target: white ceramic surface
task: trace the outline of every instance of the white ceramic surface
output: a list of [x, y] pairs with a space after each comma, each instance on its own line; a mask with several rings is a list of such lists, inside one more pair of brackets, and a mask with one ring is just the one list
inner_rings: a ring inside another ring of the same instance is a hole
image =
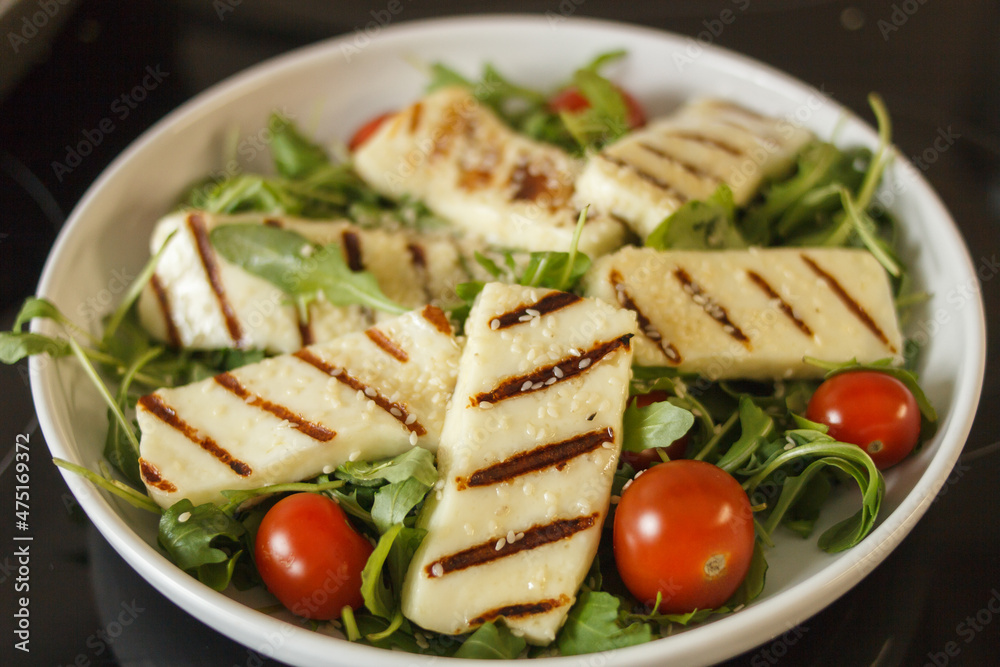
[[[876, 145], [873, 130], [806, 85], [747, 58], [661, 32], [606, 22], [538, 17], [478, 17], [403, 24], [381, 29], [367, 40], [352, 34], [297, 51], [253, 68], [201, 94], [157, 124], [114, 161], [74, 210], [46, 264], [39, 290], [73, 318], [98, 327], [88, 306], [116, 291], [116, 277], [134, 275], [147, 258], [147, 239], [154, 223], [192, 180], [222, 169], [222, 142], [232, 126], [266, 140], [265, 123], [270, 110], [280, 109], [322, 140], [344, 139], [366, 118], [416, 99], [426, 81], [418, 63], [445, 62], [473, 76], [487, 60], [516, 81], [543, 88], [564, 80], [576, 67], [602, 51], [626, 47], [630, 56], [607, 72], [641, 100], [654, 116], [697, 94], [719, 95], [763, 112], [792, 119], [829, 138], [839, 123], [838, 143]], [[915, 317], [910, 330], [926, 340], [921, 382], [942, 417], [937, 436], [918, 453], [888, 473], [886, 494], [877, 528], [858, 547], [839, 555], [824, 554], [813, 541], [784, 536], [768, 555], [770, 569], [763, 597], [742, 611], [669, 638], [614, 653], [615, 665], [690, 665], [718, 661], [765, 642], [819, 611], [861, 580], [901, 541], [932, 501], [956, 461], [970, 429], [981, 386], [985, 355], [984, 318], [978, 292], [963, 289], [975, 285], [973, 266], [955, 226], [935, 194], [912, 167], [900, 159], [891, 169], [880, 196], [905, 223], [904, 256], [932, 299]], [[154, 518], [99, 492], [76, 476], [64, 473], [67, 483], [99, 530], [135, 569], [166, 596], [204, 622], [261, 653], [294, 664], [340, 664], [419, 665], [442, 661], [351, 644], [254, 611], [247, 604], [210, 590], [171, 564], [156, 548]], [[52, 454], [95, 469], [100, 456], [106, 424], [103, 407], [72, 361], [57, 362], [38, 357], [31, 362], [32, 389], [41, 425]], [[825, 526], [856, 511], [857, 494], [843, 491], [825, 511]], [[241, 154], [255, 169], [267, 164], [268, 154], [247, 144]], [[550, 659], [561, 665], [606, 664], [613, 656]]]

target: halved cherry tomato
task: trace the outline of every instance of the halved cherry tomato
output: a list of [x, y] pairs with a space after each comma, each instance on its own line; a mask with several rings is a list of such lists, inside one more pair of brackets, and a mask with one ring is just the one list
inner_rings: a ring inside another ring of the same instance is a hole
[[615, 512], [613, 546], [617, 568], [627, 588], [639, 600], [652, 608], [658, 593], [662, 596], [659, 611], [663, 613], [684, 613], [695, 610], [719, 607], [736, 591], [748, 572], [752, 558], [755, 538], [752, 510], [747, 494], [732, 476], [710, 463], [693, 460], [678, 460], [657, 465], [642, 473], [624, 491]]
[[830, 436], [840, 441], [858, 445], [868, 453], [879, 469], [885, 469], [906, 457], [913, 449], [919, 438], [921, 422], [919, 408], [911, 391], [899, 380], [887, 374], [874, 371], [852, 371], [831, 377], [823, 382], [811, 398], [806, 411], [806, 419], [828, 425]]
[[348, 143], [348, 147], [350, 151], [354, 152], [371, 137], [386, 120], [394, 114], [394, 112], [386, 112], [375, 117], [369, 120], [357, 129]]
[[[589, 108], [590, 103], [575, 85], [561, 90], [551, 98], [548, 103], [549, 108], [556, 113], [560, 111], [579, 112]], [[642, 107], [636, 99], [628, 92], [618, 88], [619, 92], [622, 96], [627, 108], [627, 119], [630, 130], [643, 126], [646, 121], [646, 116]]]
[[[674, 441], [661, 447], [648, 448], [640, 452], [625, 451], [621, 452], [620, 460], [629, 464], [637, 471], [646, 469], [655, 464], [661, 463], [662, 459], [657, 450], [662, 448], [670, 461], [683, 458], [690, 440], [690, 432]], [[637, 407], [642, 408], [657, 402], [666, 400], [669, 394], [661, 390], [655, 390], [649, 393], [637, 395], [632, 399]]]
[[363, 603], [361, 592], [361, 573], [373, 549], [368, 540], [354, 530], [339, 505], [326, 496], [313, 493], [298, 493], [282, 499], [266, 513], [258, 529], [255, 544], [255, 562], [265, 585], [287, 608], [297, 615], [316, 620], [327, 620], [338, 617], [343, 606], [360, 607]]

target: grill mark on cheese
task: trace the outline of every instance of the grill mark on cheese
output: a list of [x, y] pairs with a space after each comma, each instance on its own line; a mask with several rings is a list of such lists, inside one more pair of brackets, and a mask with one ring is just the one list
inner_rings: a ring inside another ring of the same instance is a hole
[[[523, 306], [495, 317], [491, 321], [491, 329], [494, 321], [499, 323], [494, 330], [503, 329], [528, 321], [523, 318], [539, 317], [546, 314], [554, 312], [581, 301], [582, 297], [566, 292], [553, 292], [534, 303]], [[529, 310], [535, 311], [535, 314], [528, 313]]]
[[544, 525], [535, 525], [523, 531], [523, 537], [513, 542], [505, 542], [500, 549], [496, 548], [499, 537], [455, 553], [440, 558], [424, 567], [424, 571], [429, 578], [436, 578], [457, 571], [478, 566], [525, 551], [531, 550], [569, 538], [577, 533], [599, 525], [600, 513], [594, 513], [589, 515], [568, 519], [560, 519]]
[[420, 436], [426, 435], [427, 431], [415, 418], [411, 420], [405, 405], [391, 401], [374, 388], [367, 385], [349, 374], [346, 369], [338, 367], [317, 356], [308, 349], [303, 349], [293, 353], [293, 356], [334, 378], [350, 388], [363, 393], [366, 398], [372, 400], [376, 405], [402, 424], [407, 430]]
[[187, 217], [187, 224], [195, 240], [199, 256], [209, 282], [223, 315], [228, 333], [234, 344], [238, 347], [242, 347], [242, 329], [235, 312], [226, 296], [215, 254], [208, 236], [204, 221], [200, 215], [192, 213]]
[[204, 437], [199, 434], [196, 429], [180, 417], [174, 408], [170, 406], [158, 394], [149, 394], [139, 398], [138, 405], [165, 423], [178, 431], [189, 440], [213, 456], [222, 463], [226, 465], [238, 475], [242, 477], [249, 477], [253, 472], [249, 465], [235, 458], [210, 437]]
[[304, 347], [312, 344], [315, 342], [311, 323], [311, 317], [307, 312], [307, 319], [304, 321], [298, 319], [298, 330], [300, 338], [300, 347]]
[[609, 427], [578, 435], [562, 441], [544, 445], [525, 451], [520, 452], [508, 458], [476, 471], [464, 479], [460, 477], [456, 481], [459, 490], [475, 487], [490, 486], [511, 480], [517, 477], [554, 467], [561, 471], [571, 460], [599, 448], [606, 442], [614, 442], [614, 431]]
[[345, 260], [349, 269], [353, 272], [359, 272], [365, 269], [363, 262], [360, 238], [357, 233], [351, 230], [344, 230], [341, 235]]
[[554, 208], [563, 204], [566, 199], [566, 194], [560, 186], [557, 180], [551, 175], [552, 165], [547, 161], [543, 164], [529, 162], [522, 158], [511, 172], [508, 183], [515, 188], [512, 200], [531, 201]]
[[572, 355], [556, 363], [542, 367], [528, 374], [512, 377], [502, 381], [492, 390], [477, 394], [470, 399], [472, 407], [485, 403], [493, 404], [511, 397], [526, 395], [541, 390], [572, 378], [587, 371], [605, 357], [620, 348], [628, 348], [633, 334], [626, 334], [619, 337], [597, 344], [592, 348], [578, 356]]
[[421, 312], [421, 316], [441, 333], [448, 336], [452, 336], [452, 328], [450, 322], [444, 312], [436, 306], [428, 305]]
[[414, 134], [418, 128], [422, 117], [423, 107], [423, 103], [419, 101], [412, 105], [410, 114], [408, 130], [410, 134]]
[[627, 161], [617, 157], [606, 154], [601, 155], [606, 160], [619, 167], [632, 171], [636, 176], [661, 190], [681, 203], [687, 202], [688, 197], [674, 188], [673, 186], [654, 175]]
[[365, 335], [378, 347], [387, 354], [399, 361], [404, 363], [409, 360], [408, 354], [393, 341], [382, 331], [373, 327], [365, 330]]
[[426, 252], [423, 246], [415, 242], [409, 242], [407, 245], [407, 250], [410, 257], [411, 266], [419, 279], [425, 300], [429, 302], [433, 299], [433, 295], [431, 291], [428, 266]]
[[892, 345], [885, 334], [860, 303], [855, 300], [837, 280], [834, 276], [821, 267], [811, 258], [802, 252], [801, 258], [815, 274], [825, 281], [828, 286], [838, 297], [852, 314], [856, 317], [893, 353], [897, 353], [896, 347]]
[[142, 458], [138, 459], [141, 477], [146, 484], [167, 493], [173, 493], [177, 491], [177, 487], [171, 482], [163, 478], [159, 470], [156, 466]]
[[169, 295], [165, 289], [157, 274], [154, 272], [150, 278], [150, 285], [155, 297], [166, 326], [167, 336], [168, 342], [175, 347], [181, 347], [182, 341], [179, 332], [173, 319]]
[[639, 142], [638, 146], [642, 149], [656, 156], [662, 160], [675, 165], [694, 176], [701, 179], [718, 183], [721, 179], [714, 174], [706, 171], [699, 167], [681, 159], [662, 149], [646, 142]]
[[705, 145], [726, 153], [735, 157], [740, 157], [745, 155], [745, 151], [726, 142], [706, 136], [697, 132], [680, 130], [670, 132], [667, 136], [675, 137], [684, 140]]
[[772, 300], [776, 300], [780, 309], [793, 323], [802, 333], [811, 338], [815, 335], [809, 326], [795, 314], [790, 304], [785, 301], [761, 275], [752, 270], [748, 270], [747, 274], [753, 283], [758, 287]]
[[293, 423], [297, 430], [310, 437], [321, 442], [328, 442], [336, 436], [336, 432], [331, 430], [320, 424], [312, 422], [282, 405], [274, 403], [248, 390], [235, 376], [228, 372], [224, 372], [213, 377], [215, 382], [239, 398], [246, 404], [260, 409], [273, 415], [278, 418]]
[[685, 292], [689, 294], [693, 301], [702, 308], [707, 315], [720, 324], [726, 333], [750, 349], [750, 340], [742, 330], [730, 320], [727, 310], [704, 291], [702, 287], [692, 279], [689, 273], [683, 267], [677, 267], [674, 272], [674, 276], [681, 284]]
[[550, 598], [528, 603], [520, 603], [503, 606], [484, 612], [469, 622], [471, 626], [478, 626], [500, 618], [523, 618], [529, 616], [544, 614], [569, 604], [571, 600], [566, 594], [562, 594], [557, 598]]
[[641, 310], [628, 291], [622, 275], [614, 268], [609, 278], [616, 295], [617, 300], [620, 306], [635, 313], [640, 331], [658, 346], [671, 363], [678, 364], [682, 363], [682, 357], [675, 345], [668, 341], [664, 341], [662, 334]]

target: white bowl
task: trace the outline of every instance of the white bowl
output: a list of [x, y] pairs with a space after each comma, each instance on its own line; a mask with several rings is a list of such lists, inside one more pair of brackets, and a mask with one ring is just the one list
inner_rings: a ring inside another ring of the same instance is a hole
[[[541, 17], [479, 17], [418, 22], [349, 35], [300, 50], [255, 67], [199, 95], [154, 126], [113, 162], [75, 209], [48, 259], [38, 290], [70, 315], [96, 329], [95, 304], [107, 304], [145, 261], [151, 227], [191, 181], [222, 169], [222, 142], [233, 126], [265, 139], [267, 114], [278, 108], [321, 139], [346, 138], [351, 130], [375, 113], [402, 106], [420, 95], [426, 79], [413, 63], [445, 62], [473, 76], [487, 60], [518, 82], [544, 88], [566, 79], [573, 69], [603, 51], [626, 47], [630, 56], [613, 70], [613, 77], [636, 94], [654, 116], [697, 94], [718, 95], [767, 113], [796, 119], [822, 137], [831, 137], [836, 127], [840, 145], [877, 144], [873, 130], [811, 87], [749, 59], [681, 37], [646, 29], [598, 21]], [[879, 196], [904, 223], [904, 256], [922, 287], [934, 294], [909, 329], [927, 343], [921, 363], [922, 384], [942, 417], [937, 435], [918, 453], [890, 471], [878, 526], [859, 546], [837, 555], [825, 554], [811, 541], [781, 535], [768, 556], [770, 568], [763, 596], [744, 610], [660, 641], [618, 651], [612, 658], [620, 665], [710, 664], [767, 641], [822, 609], [858, 582], [891, 552], [926, 510], [955, 463], [970, 430], [981, 387], [985, 358], [985, 324], [972, 264], [957, 229], [934, 192], [913, 167], [900, 158], [889, 171]], [[210, 590], [169, 562], [156, 546], [156, 523], [151, 516], [113, 499], [76, 476], [64, 473], [67, 483], [96, 526], [127, 562], [167, 597], [210, 626], [258, 652], [291, 663], [418, 665], [442, 660], [378, 650], [310, 631], [258, 612], [233, 597]], [[103, 406], [72, 360], [56, 362], [37, 357], [31, 361], [32, 390], [42, 428], [53, 455], [95, 469], [100, 458], [106, 424]], [[824, 512], [827, 525], [856, 511], [857, 495], [843, 491]], [[255, 169], [267, 164], [267, 151], [245, 150]], [[579, 658], [554, 658], [553, 664], [581, 664]]]

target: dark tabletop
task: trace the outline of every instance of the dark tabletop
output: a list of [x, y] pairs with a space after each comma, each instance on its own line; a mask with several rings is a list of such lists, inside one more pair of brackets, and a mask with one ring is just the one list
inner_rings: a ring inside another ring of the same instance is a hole
[[[243, 68], [296, 47], [363, 27], [388, 4], [317, 0], [126, 2], [28, 0], [0, 17], [0, 325], [7, 330], [22, 299], [33, 292], [46, 255], [68, 212], [108, 163], [155, 121], [204, 88]], [[470, 11], [521, 11], [610, 18], [666, 29], [742, 52], [794, 75], [868, 118], [865, 99], [869, 90], [881, 91], [894, 117], [896, 145], [916, 162], [954, 215], [981, 275], [991, 343], [997, 342], [1000, 291], [997, 282], [1000, 224], [1000, 3], [983, 0], [905, 0], [878, 2], [763, 0], [684, 0], [617, 3], [595, 0], [478, 2], [404, 2], [395, 22]], [[30, 399], [25, 366], [0, 367], [0, 605], [0, 665], [261, 665], [265, 659], [202, 625], [155, 591], [127, 566], [83, 516], [49, 459]], [[1000, 392], [995, 359], [989, 359], [978, 415], [961, 459], [947, 485], [914, 530], [879, 567], [827, 609], [775, 640], [726, 664], [739, 665], [1000, 665], [1000, 522], [997, 518], [1000, 441], [996, 405]], [[14, 453], [16, 441], [31, 443], [30, 655], [14, 650], [18, 569], [14, 536]], [[148, 66], [168, 74], [124, 116], [112, 105], [141, 81]], [[100, 144], [68, 172], [53, 168], [89, 131]], [[114, 130], [93, 134], [114, 113]], [[720, 21], [736, 8], [739, 20]]]

